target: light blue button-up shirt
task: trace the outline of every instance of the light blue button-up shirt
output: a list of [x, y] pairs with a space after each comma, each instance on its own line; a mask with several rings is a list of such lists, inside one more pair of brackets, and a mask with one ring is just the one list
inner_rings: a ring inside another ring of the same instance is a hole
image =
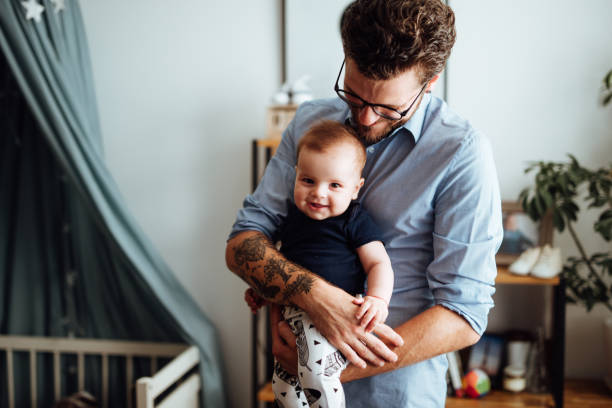
[[[390, 136], [367, 148], [367, 159], [363, 174], [365, 182], [358, 198], [380, 227], [395, 273], [394, 288], [386, 323], [394, 328], [437, 303], [461, 315], [481, 335], [486, 328], [488, 312], [493, 305], [494, 282], [496, 275], [495, 255], [503, 236], [499, 188], [492, 152], [488, 140], [465, 120], [456, 115], [442, 100], [427, 93], [412, 118]], [[297, 143], [305, 131], [315, 122], [322, 119], [331, 119], [343, 122], [350, 118], [350, 111], [345, 103], [336, 98], [309, 102], [301, 105], [287, 130], [256, 191], [245, 199], [230, 236], [244, 230], [258, 230], [270, 237], [274, 236], [287, 212], [287, 200], [293, 198]], [[445, 402], [447, 359], [442, 355], [395, 371], [345, 384], [347, 406], [353, 408], [443, 407]]]

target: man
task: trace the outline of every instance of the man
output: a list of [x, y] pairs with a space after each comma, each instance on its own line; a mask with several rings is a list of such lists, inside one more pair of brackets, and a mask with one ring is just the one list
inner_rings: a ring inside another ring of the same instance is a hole
[[[490, 147], [486, 139], [430, 92], [447, 60], [455, 40], [454, 15], [440, 0], [357, 0], [344, 11], [341, 22], [341, 32], [345, 57], [335, 87], [339, 98], [312, 102], [301, 106], [289, 127], [256, 192], [246, 198], [228, 241], [226, 256], [228, 267], [272, 302], [295, 304], [308, 312], [317, 327], [352, 363], [343, 374], [347, 403], [351, 407], [444, 407], [446, 386], [445, 375], [447, 364], [444, 353], [474, 344], [486, 328], [488, 311], [492, 306], [496, 269], [494, 256], [502, 237], [501, 206], [495, 168]], [[394, 290], [389, 309], [388, 325], [378, 325], [375, 336], [358, 328], [352, 296], [330, 285], [308, 271], [285, 260], [271, 244], [277, 229], [286, 214], [294, 173], [296, 145], [304, 130], [320, 119], [330, 119], [352, 124], [369, 149], [363, 174], [365, 181], [359, 199], [381, 228], [395, 274]], [[286, 369], [295, 371], [295, 341], [285, 323], [273, 324], [273, 353]]]

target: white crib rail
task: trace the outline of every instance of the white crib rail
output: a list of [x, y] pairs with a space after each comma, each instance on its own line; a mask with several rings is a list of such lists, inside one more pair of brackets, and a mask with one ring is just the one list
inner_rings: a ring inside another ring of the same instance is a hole
[[[60, 358], [61, 354], [72, 355], [77, 355], [77, 365], [78, 385], [80, 390], [84, 389], [85, 379], [85, 355], [102, 356], [102, 404], [103, 408], [108, 408], [108, 356], [118, 356], [126, 359], [126, 407], [132, 407], [132, 390], [134, 386], [133, 369], [133, 357], [151, 357], [151, 370], [153, 374], [157, 371], [157, 358], [172, 358], [183, 352], [189, 353], [185, 359], [190, 365], [184, 372], [188, 371], [198, 363], [199, 359], [198, 349], [185, 344], [169, 343], [140, 342], [111, 340], [17, 336], [6, 336], [0, 335], [0, 348], [6, 352], [9, 408], [15, 408], [14, 385], [14, 370], [13, 352], [20, 351], [29, 352], [30, 372], [30, 398], [32, 407], [37, 407], [37, 378], [36, 355], [40, 353], [51, 353], [53, 357], [54, 392], [56, 402], [60, 399], [61, 380], [60, 367]], [[199, 391], [199, 377], [196, 377]], [[159, 375], [167, 368], [163, 368]], [[173, 361], [167, 365], [172, 365]]]
[[[176, 383], [194, 367], [199, 363], [199, 350], [194, 346], [192, 346], [170, 362], [154, 376], [141, 378], [137, 382], [137, 398], [138, 404], [137, 408], [153, 408], [155, 399], [172, 385]], [[185, 408], [198, 406], [198, 394], [201, 384], [199, 373], [193, 373], [187, 379], [183, 381], [168, 395], [156, 406], [159, 408], [167, 408], [180, 407]]]

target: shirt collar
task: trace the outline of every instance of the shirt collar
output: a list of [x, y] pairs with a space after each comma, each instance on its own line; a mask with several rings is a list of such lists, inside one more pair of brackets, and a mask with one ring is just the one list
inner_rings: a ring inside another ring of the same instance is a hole
[[[413, 137], [416, 145], [420, 137], [427, 108], [431, 100], [431, 93], [425, 93], [420, 104], [418, 108], [411, 118], [402, 126], [395, 130], [390, 136], [394, 136], [395, 134], [403, 129], [407, 130]], [[352, 119], [351, 110], [347, 108], [347, 112], [344, 123], [350, 124]]]

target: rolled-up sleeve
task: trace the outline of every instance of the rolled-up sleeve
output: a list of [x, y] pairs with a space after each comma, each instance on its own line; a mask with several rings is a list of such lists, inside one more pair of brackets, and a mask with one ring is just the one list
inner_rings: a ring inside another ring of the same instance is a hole
[[495, 257], [503, 236], [500, 196], [497, 175], [490, 146], [487, 140], [475, 131], [466, 136], [456, 153], [440, 187], [436, 194], [435, 205], [435, 221], [433, 237], [434, 258], [427, 269], [427, 279], [436, 303], [445, 307], [463, 316], [478, 334], [482, 334], [486, 329], [488, 312], [493, 306], [494, 283], [497, 272]]

